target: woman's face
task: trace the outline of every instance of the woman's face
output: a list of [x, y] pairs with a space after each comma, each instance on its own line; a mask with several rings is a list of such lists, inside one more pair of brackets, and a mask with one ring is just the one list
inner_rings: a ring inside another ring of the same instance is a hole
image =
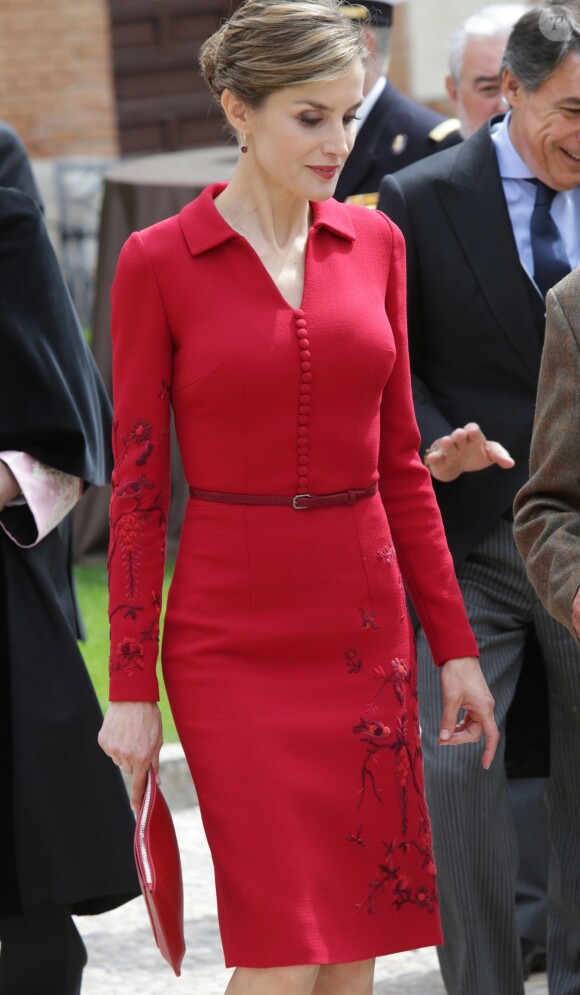
[[248, 125], [246, 133], [249, 147], [248, 157], [261, 174], [261, 179], [272, 192], [277, 189], [297, 198], [320, 202], [333, 195], [341, 169], [353, 146], [356, 134], [356, 112], [362, 101], [363, 69], [360, 61], [356, 60], [345, 75], [330, 81], [301, 84], [280, 89], [269, 96], [259, 108], [248, 112]]

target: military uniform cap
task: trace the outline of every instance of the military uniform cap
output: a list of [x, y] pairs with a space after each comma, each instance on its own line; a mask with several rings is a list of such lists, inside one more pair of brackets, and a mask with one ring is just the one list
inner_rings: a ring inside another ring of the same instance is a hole
[[387, 27], [391, 26], [393, 17], [393, 8], [402, 3], [406, 2], [406, 0], [393, 0], [389, 3], [383, 2], [379, 0], [367, 0], [363, 3], [349, 2], [346, 0], [341, 5], [342, 13], [350, 19], [364, 24], [366, 23], [378, 27]]

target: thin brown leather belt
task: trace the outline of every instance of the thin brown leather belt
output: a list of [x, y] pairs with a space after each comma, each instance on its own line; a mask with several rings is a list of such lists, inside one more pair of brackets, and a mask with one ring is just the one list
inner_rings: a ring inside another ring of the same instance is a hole
[[374, 495], [378, 489], [378, 485], [376, 481], [366, 489], [353, 489], [336, 493], [320, 495], [298, 494], [294, 496], [278, 495], [269, 496], [252, 494], [239, 494], [224, 492], [213, 492], [190, 487], [189, 492], [191, 498], [204, 501], [236, 505], [254, 505], [287, 506], [291, 507], [295, 510], [304, 510], [329, 507], [339, 505], [351, 505], [360, 500]]

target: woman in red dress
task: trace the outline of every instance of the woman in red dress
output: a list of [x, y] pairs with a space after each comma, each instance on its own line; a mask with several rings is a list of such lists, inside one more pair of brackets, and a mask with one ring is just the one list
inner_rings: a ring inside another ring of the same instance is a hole
[[169, 422], [172, 407], [190, 493], [167, 611], [162, 652], [164, 676], [181, 741], [192, 771], [215, 867], [221, 935], [227, 964], [236, 966], [227, 995], [371, 995], [375, 956], [441, 942], [430, 828], [423, 790], [413, 639], [403, 580], [427, 633], [446, 693], [441, 739], [452, 745], [486, 736], [484, 766], [490, 766], [497, 740], [492, 700], [480, 671], [427, 470], [419, 459], [406, 344], [404, 248], [401, 234], [383, 214], [336, 203], [331, 196], [354, 139], [363, 81], [362, 37], [331, 0], [248, 0], [202, 48], [202, 70], [240, 144], [240, 160], [230, 185], [214, 184], [177, 216], [132, 236], [122, 251], [113, 290], [115, 445], [110, 549], [111, 701], [100, 740], [107, 753], [133, 775], [133, 805], [140, 802], [148, 765], [157, 765], [161, 736], [155, 673], [168, 496]]

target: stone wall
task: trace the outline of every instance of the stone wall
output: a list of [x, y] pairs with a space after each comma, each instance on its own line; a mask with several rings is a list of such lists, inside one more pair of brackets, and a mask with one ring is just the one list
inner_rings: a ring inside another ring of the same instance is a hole
[[31, 156], [39, 158], [65, 156], [113, 156], [119, 153], [114, 92], [113, 88], [107, 0], [0, 0], [0, 117], [8, 121], [20, 134]]

